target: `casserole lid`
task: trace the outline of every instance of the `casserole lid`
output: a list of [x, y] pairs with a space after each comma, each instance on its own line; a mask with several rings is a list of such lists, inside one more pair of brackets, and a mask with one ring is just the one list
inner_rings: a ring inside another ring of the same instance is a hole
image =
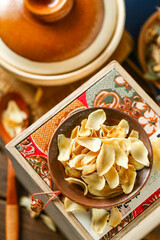
[[103, 22], [105, 12], [104, 9], [104, 4], [103, 0], [30, 0], [7, 0], [3, 1], [0, 1], [0, 36], [3, 42], [12, 50], [16, 53], [30, 60], [42, 62], [50, 62], [66, 60], [79, 54], [89, 47], [98, 35], [101, 29]]

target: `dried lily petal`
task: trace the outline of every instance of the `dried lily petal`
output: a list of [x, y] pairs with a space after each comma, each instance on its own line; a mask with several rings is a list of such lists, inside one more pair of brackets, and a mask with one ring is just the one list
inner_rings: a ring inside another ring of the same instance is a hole
[[129, 136], [130, 137], [137, 138], [138, 140], [139, 136], [139, 133], [137, 131], [133, 130], [132, 130]]
[[119, 146], [126, 155], [128, 156], [130, 152], [131, 148], [131, 143], [129, 139], [123, 138], [122, 140], [118, 141], [117, 141], [119, 145]]
[[7, 106], [5, 107], [7, 107], [2, 113], [2, 119], [1, 117], [2, 124], [5, 130], [10, 137], [13, 138], [18, 135], [18, 134], [22, 132], [24, 124], [24, 122], [27, 118], [27, 116], [25, 112], [20, 109], [16, 102], [13, 100], [9, 100]]
[[87, 166], [86, 166], [82, 172], [82, 175], [86, 175], [92, 173], [96, 171], [96, 164], [91, 164]]
[[110, 188], [108, 184], [106, 184], [102, 190], [99, 190], [95, 189], [94, 185], [90, 185], [88, 186], [88, 190], [92, 195], [97, 196], [103, 197], [107, 197], [115, 193], [117, 193], [122, 192], [122, 188], [119, 186], [113, 189]]
[[98, 209], [92, 208], [91, 210], [92, 216], [91, 220], [92, 224], [92, 228], [94, 232], [96, 232], [100, 234], [102, 234], [105, 226], [109, 217], [109, 213], [106, 210], [102, 209]]
[[84, 137], [79, 137], [77, 140], [78, 144], [80, 144], [80, 145], [85, 147], [94, 152], [97, 152], [100, 148], [101, 144], [101, 140], [99, 138], [95, 138], [89, 137], [88, 138]]
[[64, 134], [59, 134], [58, 137], [58, 147], [59, 151], [58, 160], [61, 161], [65, 161], [69, 160], [72, 148], [72, 140], [64, 136]]
[[106, 115], [103, 109], [98, 109], [98, 110], [91, 113], [88, 117], [87, 123], [86, 124], [86, 128], [93, 129], [97, 130], [96, 131], [100, 129], [100, 125], [104, 123], [106, 119]]
[[92, 135], [92, 137], [96, 137], [97, 138], [98, 137], [97, 133], [93, 128], [92, 131], [91, 137]]
[[130, 137], [128, 138], [132, 145], [134, 142], [139, 142], [141, 141], [137, 138], [128, 136]]
[[153, 152], [153, 158], [154, 164], [155, 164], [157, 169], [160, 171], [160, 139], [158, 138], [156, 139], [152, 142]]
[[119, 178], [119, 183], [120, 185], [124, 184], [128, 182], [128, 176], [127, 172], [128, 174], [128, 169], [126, 169], [122, 167], [121, 166], [119, 172], [118, 170]]
[[68, 212], [72, 212], [82, 210], [86, 211], [87, 209], [88, 208], [84, 206], [76, 203], [72, 201], [66, 197], [64, 201], [64, 207], [67, 213]]
[[78, 144], [76, 139], [72, 139], [73, 142], [72, 147], [72, 152], [74, 152], [74, 150], [80, 145]]
[[119, 142], [114, 142], [115, 152], [115, 160], [116, 164], [123, 167], [127, 169], [128, 167], [128, 158], [125, 153], [120, 147], [118, 143]]
[[96, 172], [89, 175], [83, 176], [82, 177], [82, 178], [86, 183], [90, 185], [94, 185], [94, 188], [98, 190], [100, 190], [104, 188], [105, 184], [105, 178], [103, 176], [99, 176]]
[[103, 133], [101, 129], [100, 128], [97, 132], [96, 130], [96, 133], [99, 138], [103, 137]]
[[81, 173], [82, 175], [81, 171], [77, 170], [73, 168], [71, 168], [67, 166], [65, 168], [65, 172], [67, 176], [75, 178], [81, 178]]
[[121, 223], [122, 217], [122, 216], [118, 209], [113, 207], [111, 210], [110, 218], [109, 223], [110, 226], [115, 227], [119, 224]]
[[111, 128], [107, 128], [109, 127], [104, 124], [101, 124], [102, 134], [103, 132], [103, 137], [106, 137], [108, 133]]
[[66, 166], [67, 168], [69, 160], [67, 161], [61, 161], [61, 162], [65, 168]]
[[115, 163], [113, 166], [115, 167], [118, 172], [121, 170], [121, 167]]
[[147, 149], [143, 143], [144, 142], [138, 141], [140, 142], [136, 142], [132, 143], [131, 148], [131, 154], [136, 161], [146, 166], [149, 166], [148, 154], [148, 150]]
[[48, 216], [44, 214], [40, 214], [40, 217], [44, 223], [45, 223], [48, 228], [54, 232], [57, 232], [57, 229], [55, 224], [52, 219]]
[[97, 157], [99, 152], [95, 152], [89, 151], [85, 156], [82, 161], [82, 164], [86, 165], [87, 164]]
[[79, 134], [79, 136], [84, 137], [86, 137], [90, 135], [91, 134], [91, 130], [88, 128], [86, 128], [87, 119], [84, 119], [83, 121], [82, 119], [80, 131]]
[[70, 177], [68, 178], [66, 178], [64, 179], [70, 183], [72, 183], [80, 185], [84, 190], [84, 195], [87, 195], [88, 191], [88, 187], [87, 186], [84, 182], [79, 179], [74, 178]]
[[126, 136], [126, 132], [125, 128], [121, 128], [123, 127], [116, 125], [118, 126], [113, 126], [111, 130], [108, 132], [107, 137], [110, 138], [122, 138]]
[[134, 156], [129, 156], [129, 164], [135, 166], [133, 167], [137, 170], [140, 170], [144, 168], [144, 165], [136, 161], [133, 157]]
[[84, 165], [80, 163], [82, 162], [81, 161], [85, 156], [85, 154], [80, 154], [74, 157], [74, 158], [70, 160], [68, 164], [70, 168], [74, 168], [78, 170], [83, 170], [84, 169]]
[[108, 183], [110, 188], [112, 189], [117, 187], [119, 184], [119, 177], [118, 173], [115, 168], [115, 167], [112, 166], [108, 172], [107, 173], [106, 172], [104, 176]]
[[109, 170], [113, 165], [115, 161], [115, 149], [113, 145], [111, 144], [107, 144], [103, 143], [103, 144], [100, 151], [99, 156], [98, 154], [96, 162], [97, 166], [97, 172], [99, 176], [101, 176], [105, 174], [105, 173], [109, 171]]
[[118, 143], [120, 148], [126, 153], [127, 156], [129, 151], [130, 153], [131, 148], [131, 140], [127, 138], [114, 138], [116, 137], [112, 138], [102, 137], [101, 139], [102, 143], [112, 143], [114, 146], [115, 141], [116, 142]]
[[129, 194], [133, 189], [137, 173], [136, 172], [133, 166], [132, 165], [128, 165], [128, 169], [127, 173], [128, 177], [128, 182], [124, 184], [122, 184], [122, 188], [124, 193], [127, 194]]
[[159, 149], [158, 149], [153, 145], [152, 144], [153, 152], [153, 160], [155, 165], [158, 170], [159, 172], [160, 170], [160, 156]]
[[84, 148], [81, 152], [81, 154], [86, 154], [90, 151], [89, 150], [88, 148]]
[[129, 126], [128, 122], [124, 119], [123, 119], [119, 122], [118, 126], [123, 128], [124, 130], [125, 128], [126, 136], [129, 132]]
[[80, 126], [77, 126], [72, 130], [71, 135], [71, 139], [77, 138], [79, 135]]
[[[74, 147], [73, 153], [77, 155], [80, 154], [81, 154], [81, 153], [84, 148], [84, 147], [78, 144], [75, 148]], [[76, 142], [76, 141], [75, 140], [75, 142]]]
[[[78, 156], [72, 152], [71, 154], [71, 158], [75, 158], [73, 157]], [[66, 162], [68, 163], [68, 161]], [[64, 165], [64, 164], [63, 163], [63, 165]], [[68, 165], [69, 164], [67, 164], [67, 165]]]

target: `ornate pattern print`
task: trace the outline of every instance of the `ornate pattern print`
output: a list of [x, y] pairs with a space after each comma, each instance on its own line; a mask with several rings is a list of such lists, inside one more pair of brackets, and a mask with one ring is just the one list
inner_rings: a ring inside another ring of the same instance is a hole
[[115, 77], [114, 80], [115, 81], [117, 85], [124, 86], [125, 86], [125, 88], [129, 89], [132, 87], [125, 81], [127, 80], [123, 80], [125, 79], [121, 76], [119, 75]]
[[104, 90], [99, 93], [98, 94], [95, 98], [93, 104], [94, 107], [109, 107], [117, 109], [122, 111], [128, 114], [137, 120], [142, 125], [149, 136], [150, 136], [160, 128], [160, 119], [138, 95], [136, 95], [131, 98], [127, 96], [123, 97], [122, 100], [118, 94], [113, 92], [109, 92]]
[[137, 119], [142, 115], [141, 111], [137, 108], [136, 107], [136, 103], [132, 101], [132, 99], [130, 97], [126, 96], [121, 100], [123, 101], [119, 104], [118, 109]]
[[93, 104], [94, 107], [104, 107], [117, 108], [120, 103], [120, 98], [118, 94], [114, 92], [104, 91], [106, 90], [102, 91], [95, 97]]
[[40, 176], [53, 190], [53, 183], [50, 175], [49, 172], [47, 161], [47, 155], [42, 152], [35, 143], [31, 136], [29, 136], [29, 137], [19, 144], [17, 145], [17, 149], [25, 158], [32, 167]]
[[[105, 78], [100, 80], [101, 84], [99, 83], [98, 87], [92, 86], [87, 92], [86, 96], [90, 107], [108, 107], [117, 109], [122, 111], [128, 114], [137, 120], [144, 128], [148, 135], [149, 136], [150, 136], [160, 128], [160, 121], [159, 117], [155, 114], [145, 102], [130, 86], [118, 73], [113, 74], [115, 75], [110, 74], [110, 81], [112, 76], [112, 81], [109, 82], [105, 81]], [[103, 87], [102, 91], [99, 86], [103, 86]], [[94, 94], [92, 94], [91, 95], [92, 89]], [[124, 91], [125, 89], [125, 93], [124, 95]]]
[[31, 138], [26, 138], [25, 140], [16, 146], [17, 149], [22, 155], [23, 156], [25, 157], [30, 154], [35, 154], [35, 149], [33, 145], [31, 140], [29, 139]]
[[160, 125], [160, 118], [152, 111], [154, 110], [149, 109], [145, 111], [143, 116], [141, 116], [138, 120], [139, 123], [143, 126], [145, 130], [148, 134], [150, 136], [158, 130]]
[[26, 159], [28, 162], [33, 168], [40, 176], [45, 182], [46, 183], [53, 189], [53, 183], [51, 179], [51, 175], [50, 175], [47, 162], [47, 158], [43, 156], [39, 155], [33, 155], [29, 157], [26, 157]]

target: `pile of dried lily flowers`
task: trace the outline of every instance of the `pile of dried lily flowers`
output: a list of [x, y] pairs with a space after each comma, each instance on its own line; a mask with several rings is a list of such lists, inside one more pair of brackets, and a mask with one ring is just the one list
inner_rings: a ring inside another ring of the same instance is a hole
[[[121, 120], [118, 125], [110, 126], [104, 125], [107, 118], [106, 114], [103, 109], [99, 109], [89, 114], [88, 119], [83, 119], [80, 125], [78, 125], [72, 130], [70, 139], [63, 134], [58, 134], [58, 146], [59, 152], [58, 159], [63, 165], [67, 176], [65, 180], [70, 183], [79, 184], [84, 190], [84, 195], [90, 194], [95, 199], [104, 199], [110, 197], [116, 196], [122, 193], [128, 194], [133, 190], [137, 175], [137, 171], [149, 165], [148, 152], [144, 144], [139, 138], [139, 133], [133, 129], [128, 137], [130, 127], [128, 123], [125, 119]], [[102, 234], [108, 221], [109, 227], [115, 227], [121, 223], [122, 217], [118, 209], [114, 207], [109, 212], [104, 209], [88, 208], [74, 202], [67, 198], [65, 198], [64, 207], [67, 212], [73, 212], [79, 210], [91, 211], [91, 225], [94, 232]]]
[[[160, 24], [155, 23], [153, 26], [148, 28], [146, 32], [145, 39], [145, 43], [147, 44], [146, 59], [148, 71], [149, 72], [145, 74], [145, 78], [152, 81], [157, 80], [160, 82]], [[159, 21], [160, 19], [160, 8], [158, 9], [159, 13]]]

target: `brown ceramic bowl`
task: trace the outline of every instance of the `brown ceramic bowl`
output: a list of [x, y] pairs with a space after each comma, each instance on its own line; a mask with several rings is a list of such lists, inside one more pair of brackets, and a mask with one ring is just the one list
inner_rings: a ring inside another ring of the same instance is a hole
[[[144, 72], [144, 73], [148, 73], [148, 71], [146, 59], [146, 55], [147, 45], [145, 41], [145, 37], [147, 29], [154, 26], [156, 24], [160, 25], [159, 24], [160, 20], [160, 11], [158, 11], [156, 12], [150, 16], [143, 26], [140, 32], [138, 42], [138, 56], [140, 64]], [[160, 90], [160, 83], [157, 81], [153, 81], [153, 82]]]
[[110, 208], [121, 204], [129, 200], [139, 193], [139, 192], [146, 183], [150, 175], [151, 169], [152, 169], [153, 159], [152, 147], [149, 138], [144, 130], [140, 124], [134, 119], [130, 116], [118, 110], [109, 108], [102, 108], [105, 112], [107, 117], [106, 124], [109, 125], [114, 125], [119, 123], [122, 118], [128, 121], [130, 127], [130, 131], [134, 129], [139, 132], [140, 139], [145, 145], [148, 150], [149, 154], [148, 155], [150, 163], [150, 167], [145, 167], [141, 170], [137, 172], [137, 176], [135, 185], [133, 190], [130, 194], [126, 194], [122, 193], [121, 195], [108, 199], [94, 199], [89, 196], [84, 196], [83, 191], [78, 185], [74, 184], [70, 184], [65, 180], [66, 176], [64, 168], [61, 162], [57, 160], [58, 155], [57, 138], [59, 134], [63, 134], [67, 137], [70, 137], [72, 131], [75, 126], [79, 125], [83, 119], [87, 118], [89, 114], [100, 108], [91, 108], [80, 111], [69, 117], [60, 125], [53, 135], [51, 141], [50, 141], [48, 162], [51, 175], [54, 182], [58, 188], [65, 196], [78, 203], [89, 207], [110, 209]]

